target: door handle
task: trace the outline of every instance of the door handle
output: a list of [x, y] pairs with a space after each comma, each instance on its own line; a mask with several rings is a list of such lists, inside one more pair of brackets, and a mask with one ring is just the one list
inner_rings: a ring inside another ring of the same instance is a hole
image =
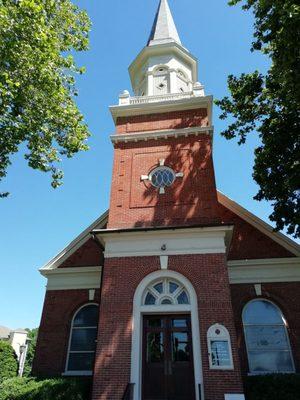
[[168, 375], [172, 375], [172, 371], [173, 373], [172, 368], [172, 363], [171, 359], [168, 363]]
[[167, 377], [168, 373], [168, 362], [169, 361], [165, 360], [164, 365], [164, 373]]
[[166, 376], [168, 376], [172, 375], [173, 371], [172, 370], [172, 361], [166, 360], [164, 364], [164, 371]]

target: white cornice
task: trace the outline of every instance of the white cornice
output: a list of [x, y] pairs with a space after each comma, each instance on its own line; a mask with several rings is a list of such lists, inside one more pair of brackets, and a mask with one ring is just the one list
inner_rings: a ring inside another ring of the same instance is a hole
[[300, 282], [300, 258], [296, 257], [289, 258], [262, 259], [246, 260], [240, 260], [228, 261], [228, 266], [230, 282], [232, 284], [238, 284], [249, 283], [254, 284], [261, 283], [284, 282]]
[[40, 273], [47, 278], [47, 290], [62, 290], [85, 289], [96, 289], [100, 288], [102, 266], [86, 266], [84, 267], [76, 267], [59, 268], [50, 270], [40, 269]]
[[177, 100], [165, 101], [158, 102], [152, 103], [141, 104], [127, 105], [118, 105], [110, 106], [109, 108], [115, 123], [118, 117], [124, 117], [131, 116], [152, 114], [159, 113], [163, 113], [175, 111], [180, 111], [201, 108], [208, 108], [209, 123], [211, 126], [212, 118], [212, 114], [213, 96], [194, 96], [196, 97], [185, 98]]
[[183, 136], [187, 137], [192, 135], [197, 136], [200, 134], [208, 134], [212, 137], [214, 128], [212, 127], [192, 127], [190, 128], [177, 129], [158, 131], [146, 131], [141, 133], [123, 134], [114, 134], [110, 136], [112, 143], [116, 144], [120, 142], [134, 142], [151, 140], [166, 139], [173, 137], [175, 138]]
[[119, 231], [95, 231], [94, 233], [98, 239], [105, 247], [105, 258], [128, 257], [163, 256], [179, 255], [202, 254], [215, 254], [224, 253], [228, 250], [232, 234], [233, 226], [217, 226], [215, 227], [205, 227], [201, 228], [197, 227], [178, 229], [149, 230]]
[[218, 191], [218, 200], [220, 204], [227, 208], [235, 214], [241, 217], [242, 219], [250, 224], [277, 243], [298, 257], [300, 257], [300, 246], [295, 242], [279, 232], [275, 232], [272, 226], [271, 226], [247, 210], [237, 203]]
[[[280, 245], [299, 257], [300, 253], [298, 244], [280, 233], [274, 232], [272, 227], [227, 197], [218, 191], [218, 201], [224, 206], [258, 229]], [[78, 249], [91, 238], [90, 232], [95, 229], [103, 228], [107, 222], [108, 214], [108, 210], [102, 215], [96, 221], [87, 228], [66, 247], [51, 260], [47, 264], [43, 266], [41, 270], [45, 271], [55, 269], [59, 266]]]
[[129, 67], [129, 72], [132, 84], [134, 87], [134, 76], [137, 70], [142, 67], [146, 60], [150, 58], [150, 57], [169, 54], [174, 54], [178, 56], [189, 65], [192, 67], [193, 79], [196, 83], [198, 75], [198, 61], [189, 51], [179, 44], [172, 42], [143, 48], [142, 50], [131, 64]]

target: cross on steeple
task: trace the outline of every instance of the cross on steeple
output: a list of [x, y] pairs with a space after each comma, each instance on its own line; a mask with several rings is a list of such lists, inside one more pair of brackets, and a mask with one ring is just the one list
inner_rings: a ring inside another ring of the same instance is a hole
[[160, 2], [155, 18], [154, 22], [149, 39], [147, 45], [150, 46], [158, 44], [169, 43], [174, 42], [181, 43], [177, 29], [167, 0], [160, 0]]

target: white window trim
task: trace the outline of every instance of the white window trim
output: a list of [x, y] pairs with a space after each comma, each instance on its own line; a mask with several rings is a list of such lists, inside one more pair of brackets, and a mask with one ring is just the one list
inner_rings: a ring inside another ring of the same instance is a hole
[[[295, 364], [292, 349], [291, 347], [289, 334], [287, 328], [287, 323], [283, 313], [280, 307], [272, 301], [268, 299], [264, 298], [257, 298], [251, 300], [247, 302], [243, 309], [242, 316], [243, 331], [247, 354], [247, 358], [249, 371], [247, 375], [252, 376], [274, 374], [292, 374], [296, 372]], [[246, 326], [268, 326], [268, 324], [265, 325], [259, 324], [244, 324], [244, 313], [246, 308], [249, 304], [253, 302], [259, 301], [265, 301], [271, 303], [280, 313], [283, 319], [283, 324], [269, 324], [271, 326], [277, 325], [280, 326], [284, 326], [286, 336], [287, 340], [288, 348], [289, 349], [285, 351], [290, 353], [292, 363], [293, 371], [272, 371], [274, 372], [267, 371], [251, 372], [250, 369], [249, 352], [248, 345], [246, 337]]]
[[[143, 279], [138, 286], [135, 293], [133, 303], [132, 338], [131, 367], [131, 383], [135, 383], [134, 396], [134, 400], [138, 400], [141, 398], [142, 384], [142, 348], [143, 326], [143, 315], [160, 314], [177, 314], [186, 313], [191, 315], [192, 332], [193, 352], [195, 387], [196, 400], [199, 400], [199, 394], [198, 385], [201, 384], [202, 396], [202, 400], [204, 400], [203, 375], [199, 324], [197, 296], [195, 290], [189, 280], [182, 275], [174, 271], [168, 270], [160, 270], [150, 274]], [[145, 291], [150, 284], [155, 281], [164, 278], [173, 279], [181, 283], [185, 288], [190, 300], [191, 305], [164, 305], [142, 306], [142, 301]]]
[[[207, 339], [209, 355], [209, 365], [211, 370], [234, 370], [234, 366], [232, 352], [231, 340], [229, 332], [225, 326], [219, 324], [215, 324], [208, 329], [207, 335]], [[221, 366], [213, 365], [212, 360], [212, 355], [211, 342], [213, 341], [226, 341], [228, 344], [229, 355], [229, 359], [230, 363], [227, 365]], [[218, 336], [212, 332], [216, 330], [217, 329], [219, 329], [221, 333], [220, 336]]]
[[[73, 315], [71, 323], [69, 332], [68, 347], [66, 361], [65, 366], [65, 370], [62, 374], [62, 376], [92, 376], [93, 374], [93, 370], [81, 371], [83, 370], [75, 371], [69, 371], [68, 368], [70, 354], [77, 353], [96, 353], [96, 349], [95, 351], [70, 351], [72, 337], [73, 329], [83, 329], [81, 328], [75, 327], [73, 328], [74, 320], [77, 315], [80, 311], [82, 309], [88, 306], [93, 305], [97, 306], [99, 310], [99, 305], [98, 303], [94, 303], [88, 302], [90, 303], [86, 303], [76, 310]], [[98, 325], [93, 327], [84, 327], [84, 329], [97, 329]]]
[[62, 372], [62, 376], [75, 376], [73, 377], [80, 376], [91, 376], [93, 375], [93, 371], [68, 371], [63, 373]]

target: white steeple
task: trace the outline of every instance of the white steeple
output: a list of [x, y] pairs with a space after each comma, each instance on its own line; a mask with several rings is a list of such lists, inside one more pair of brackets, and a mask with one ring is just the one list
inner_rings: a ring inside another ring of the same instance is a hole
[[154, 22], [149, 39], [147, 45], [150, 46], [165, 43], [176, 42], [181, 44], [177, 29], [175, 25], [173, 17], [167, 0], [160, 0], [160, 2]]
[[[198, 68], [198, 64], [197, 60], [181, 43], [175, 23], [167, 0], [160, 0], [152, 29], [147, 45], [140, 53], [129, 67], [129, 71], [135, 96], [140, 96], [151, 97], [151, 102], [154, 97], [159, 101], [163, 101], [171, 95], [193, 96], [203, 96], [204, 92], [203, 87], [197, 82]], [[123, 93], [121, 96], [121, 103], [127, 99], [123, 100], [130, 93]]]

